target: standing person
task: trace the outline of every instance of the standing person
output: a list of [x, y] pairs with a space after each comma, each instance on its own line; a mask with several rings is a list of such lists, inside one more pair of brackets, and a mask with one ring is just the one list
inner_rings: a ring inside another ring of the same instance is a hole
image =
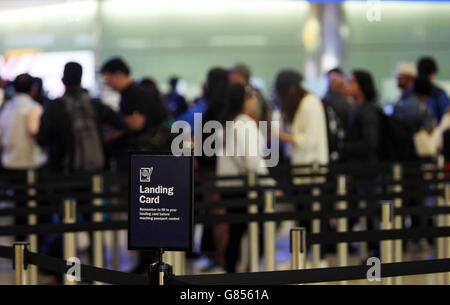
[[300, 73], [294, 70], [283, 70], [277, 76], [275, 83], [277, 95], [281, 102], [281, 113], [283, 122], [290, 132], [286, 132], [280, 129], [279, 134], [280, 139], [291, 144], [292, 148], [291, 163], [294, 165], [309, 165], [315, 163], [323, 165], [328, 164], [329, 158], [327, 136], [326, 118], [323, 104], [320, 99], [307, 91], [301, 86], [302, 77]]
[[[217, 157], [217, 167], [216, 172], [217, 176], [231, 176], [246, 175], [253, 172], [257, 175], [266, 175], [269, 173], [264, 160], [260, 154], [259, 147], [263, 147], [264, 143], [260, 142], [263, 138], [262, 133], [258, 130], [257, 123], [250, 115], [258, 102], [251, 88], [240, 84], [232, 84], [230, 88], [228, 96], [228, 104], [222, 118], [222, 125], [225, 126], [226, 122], [233, 121], [236, 125], [231, 134], [226, 133], [224, 141], [223, 151], [243, 152], [243, 155], [223, 155]], [[217, 253], [216, 258], [220, 264], [224, 266], [227, 272], [232, 273], [236, 272], [236, 264], [238, 261], [241, 248], [241, 239], [247, 228], [247, 224], [232, 224], [232, 225], [220, 227], [226, 232], [219, 232], [222, 237], [221, 243], [226, 245], [224, 253]], [[233, 187], [245, 186], [241, 180], [217, 181], [217, 186], [235, 186]], [[244, 191], [240, 194], [221, 195], [229, 199], [243, 199], [247, 196]], [[246, 208], [229, 208], [227, 213], [246, 213]], [[270, 178], [261, 179], [260, 183], [271, 185], [276, 183]], [[221, 250], [219, 246], [216, 250]]]
[[341, 158], [340, 156], [341, 152], [340, 151], [345, 135], [345, 133], [353, 107], [349, 102], [344, 94], [344, 90], [345, 84], [344, 79], [344, 75], [340, 68], [334, 68], [327, 73], [328, 83], [328, 90], [322, 100], [325, 107], [327, 125], [328, 147], [329, 145], [330, 162], [339, 162]]
[[104, 168], [105, 162], [102, 138], [102, 125], [108, 125], [114, 128], [113, 133], [104, 136], [109, 139], [120, 136], [126, 132], [127, 126], [121, 117], [109, 107], [97, 100], [91, 100], [87, 91], [81, 87], [82, 67], [79, 63], [69, 62], [65, 66], [62, 80], [66, 90], [62, 97], [49, 103], [42, 117], [41, 124], [37, 138], [40, 145], [49, 149], [49, 159], [48, 166], [50, 170], [69, 174], [73, 172], [99, 170]]
[[[345, 161], [364, 165], [368, 165], [379, 161], [380, 139], [380, 122], [378, 114], [379, 110], [376, 105], [377, 94], [373, 79], [370, 73], [364, 70], [354, 70], [351, 75], [346, 85], [345, 90], [346, 94], [354, 101], [355, 107], [351, 117], [342, 151]], [[374, 229], [379, 227], [379, 218], [369, 218], [368, 229]], [[360, 187], [356, 189], [358, 193], [366, 193], [377, 192], [379, 189]], [[373, 256], [377, 256], [378, 247], [377, 243], [369, 242], [369, 248], [372, 252]], [[368, 201], [368, 206], [376, 206], [378, 202]], [[354, 220], [348, 225], [353, 228]], [[378, 177], [374, 177], [375, 182]]]
[[[16, 93], [0, 112], [0, 133], [2, 150], [1, 163], [6, 172], [12, 173], [11, 180], [25, 182], [26, 171], [37, 169], [45, 163], [46, 157], [36, 141], [36, 135], [39, 129], [40, 120], [43, 110], [42, 106], [31, 97], [33, 82], [33, 77], [28, 74], [22, 74], [17, 76], [13, 83], [14, 88]], [[18, 216], [16, 219], [16, 225], [26, 225], [26, 216]], [[24, 207], [27, 202], [16, 202], [16, 207]], [[25, 240], [25, 236], [17, 236], [17, 240], [21, 241]]]
[[174, 117], [177, 117], [182, 114], [188, 109], [185, 97], [178, 92], [177, 87], [179, 80], [177, 77], [171, 77], [169, 81], [169, 91], [165, 96], [164, 100], [165, 104], [171, 112]]
[[394, 115], [406, 123], [411, 129], [415, 133], [421, 130], [432, 131], [436, 124], [431, 109], [427, 106], [427, 102], [432, 92], [432, 85], [428, 79], [418, 78], [414, 80], [413, 92], [406, 98], [401, 98], [394, 108]]
[[[41, 125], [37, 136], [38, 142], [41, 146], [48, 149], [49, 157], [47, 166], [49, 171], [67, 175], [75, 173], [87, 173], [104, 169], [106, 162], [102, 138], [102, 127], [109, 124], [114, 130], [103, 137], [112, 138], [122, 135], [126, 131], [127, 126], [121, 117], [110, 108], [97, 100], [91, 100], [87, 91], [81, 87], [82, 73], [82, 66], [75, 62], [68, 62], [64, 67], [62, 81], [65, 87], [65, 92], [62, 97], [50, 102], [45, 110], [41, 120]], [[61, 235], [48, 235], [42, 245], [50, 255], [61, 257], [62, 240]]]
[[344, 93], [345, 84], [344, 75], [340, 68], [335, 68], [327, 72], [328, 89], [322, 100], [326, 106], [330, 106], [334, 111], [339, 119], [340, 124], [345, 128], [347, 127], [349, 120], [351, 114], [353, 109], [352, 105], [349, 103]]
[[432, 84], [432, 92], [430, 98], [429, 96], [428, 105], [432, 111], [435, 118], [437, 119], [438, 123], [440, 122], [442, 117], [446, 111], [450, 104], [450, 100], [446, 92], [442, 89], [434, 84], [434, 81], [438, 72], [438, 67], [436, 61], [431, 57], [421, 57], [418, 61], [417, 67], [418, 69], [418, 77], [428, 79]]
[[250, 84], [251, 74], [251, 70], [246, 64], [242, 63], [238, 63], [233, 67], [232, 67], [229, 73], [229, 80], [230, 84], [240, 84], [245, 86], [249, 86], [253, 92], [253, 94], [256, 98], [256, 102], [253, 107], [249, 115], [257, 121], [261, 120], [266, 121], [268, 120], [269, 111], [267, 103], [259, 90], [255, 88]]
[[356, 162], [378, 162], [380, 134], [379, 136], [380, 125], [377, 113], [378, 109], [376, 105], [376, 100], [377, 94], [374, 85], [373, 78], [369, 72], [362, 70], [354, 70], [351, 75], [345, 89], [346, 94], [353, 100], [356, 107], [353, 112], [350, 121], [347, 131], [347, 134], [343, 149], [343, 153], [347, 161]]
[[[201, 114], [202, 122], [203, 125], [212, 120], [219, 121], [227, 104], [227, 97], [229, 86], [228, 75], [228, 71], [220, 67], [214, 67], [209, 70], [207, 74], [206, 79], [203, 85], [203, 93], [202, 98], [185, 112], [176, 119], [188, 122], [191, 128], [193, 134], [196, 128], [201, 128], [201, 133], [204, 126], [194, 126], [194, 114]], [[208, 178], [214, 178], [216, 174], [216, 155], [208, 156], [204, 155], [196, 157], [197, 172], [198, 176], [205, 178], [201, 185], [206, 187], [210, 186], [214, 186], [214, 181]], [[222, 236], [213, 236], [214, 232], [222, 232], [221, 227], [225, 224], [216, 224], [212, 226], [204, 225], [203, 228], [201, 247], [202, 252], [214, 252], [217, 244], [221, 243]], [[215, 193], [208, 193], [203, 195], [205, 200], [217, 200], [220, 196]], [[203, 141], [213, 133], [204, 132], [202, 138]], [[215, 267], [215, 262], [206, 268]], [[215, 211], [207, 211], [210, 213], [215, 213]]]
[[[329, 151], [327, 131], [327, 124], [324, 104], [319, 98], [305, 90], [301, 85], [303, 77], [295, 70], [288, 69], [280, 71], [276, 77], [275, 84], [277, 97], [281, 104], [281, 115], [283, 124], [287, 127], [288, 133], [280, 128], [279, 135], [280, 140], [288, 143], [291, 147], [291, 163], [293, 166], [302, 165], [308, 165], [309, 167], [297, 168], [292, 171], [293, 174], [308, 175], [312, 173], [312, 165], [328, 165], [329, 159]], [[296, 185], [300, 184], [321, 183], [325, 183], [324, 177], [295, 177], [291, 182]], [[303, 210], [312, 208], [301, 202], [301, 206], [297, 205], [297, 209]], [[299, 225], [311, 228], [311, 222], [309, 221], [299, 222]], [[326, 230], [326, 222], [321, 222], [322, 231]], [[323, 247], [321, 252], [323, 260], [325, 253]], [[295, 196], [300, 193], [295, 192], [291, 195]], [[312, 195], [308, 191], [307, 195]]]
[[397, 103], [398, 104], [410, 98], [410, 97], [414, 92], [414, 82], [417, 75], [417, 68], [415, 62], [399, 62], [396, 68], [397, 86], [401, 91], [401, 93]]
[[138, 85], [130, 76], [131, 71], [127, 64], [120, 58], [116, 57], [108, 60], [103, 65], [100, 70], [107, 85], [113, 89], [120, 92], [121, 96], [120, 105], [120, 114], [124, 117], [128, 127], [128, 131], [125, 138], [123, 138], [120, 144], [120, 151], [118, 159], [118, 167], [125, 170], [128, 168], [128, 151], [142, 151], [162, 148], [157, 146], [165, 146], [167, 140], [163, 134], [164, 124], [167, 118], [167, 114], [162, 104], [158, 101], [158, 97], [153, 91], [147, 90]]

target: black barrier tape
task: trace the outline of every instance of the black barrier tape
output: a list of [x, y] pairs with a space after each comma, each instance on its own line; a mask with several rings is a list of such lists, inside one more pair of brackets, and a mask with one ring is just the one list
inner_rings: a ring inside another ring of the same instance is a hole
[[117, 230], [128, 229], [128, 221], [109, 221], [107, 222], [90, 222], [70, 224], [42, 224], [31, 226], [22, 225], [20, 226], [0, 226], [0, 236], [12, 236], [23, 235], [36, 234], [40, 235], [49, 234], [61, 234], [69, 232], [83, 232], [85, 231], [90, 232], [94, 231]]
[[[367, 279], [367, 273], [372, 266], [355, 266], [337, 267], [314, 269], [283, 271], [260, 272], [244, 273], [183, 276], [175, 276], [169, 283], [169, 285], [279, 285], [309, 283], [333, 282], [345, 280], [356, 280]], [[450, 271], [450, 259], [439, 259], [435, 260], [408, 262], [380, 264], [381, 277], [406, 276], [411, 275], [446, 272]]]
[[[439, 227], [437, 228], [430, 228], [383, 230], [352, 232], [330, 232], [310, 234], [307, 235], [307, 244], [334, 244], [344, 242], [378, 241], [385, 240], [425, 238], [445, 237], [450, 236], [450, 227]], [[127, 221], [110, 221], [108, 222], [85, 223], [75, 224], [42, 224], [38, 226], [16, 226], [0, 227], [0, 236], [10, 236], [36, 234], [40, 235], [47, 234], [61, 234], [69, 232], [116, 230], [128, 229]]]
[[[343, 210], [308, 211], [294, 212], [280, 212], [267, 214], [263, 213], [251, 214], [217, 214], [197, 215], [194, 222], [208, 225], [222, 223], [245, 223], [254, 222], [277, 221], [281, 221], [292, 220], [297, 221], [317, 219], [321, 220], [335, 218], [351, 218], [375, 216], [381, 216], [381, 207], [369, 207], [364, 209], [359, 208]], [[402, 208], [394, 208], [394, 215], [404, 216], [407, 215], [415, 215], [428, 216], [442, 214], [450, 214], [450, 207], [442, 206], [444, 207], [424, 207]]]
[[449, 227], [404, 229], [386, 230], [363, 231], [355, 232], [327, 232], [323, 233], [307, 234], [307, 244], [333, 244], [345, 242], [346, 243], [368, 241], [395, 240], [401, 240], [421, 238], [427, 238], [446, 237], [450, 236], [450, 225]]
[[2, 246], [0, 246], [0, 258], [13, 259], [13, 253], [14, 251], [12, 247]]
[[[112, 284], [125, 285], [148, 285], [148, 278], [143, 275], [122, 272], [100, 268], [82, 264], [80, 264], [80, 275], [82, 280], [89, 280]], [[57, 258], [37, 253], [26, 251], [25, 254], [25, 259], [28, 265], [29, 264], [35, 265], [42, 269], [55, 272], [66, 274], [68, 270], [72, 265], [74, 263]]]
[[128, 194], [125, 192], [117, 192], [93, 193], [89, 192], [83, 193], [72, 191], [73, 192], [56, 193], [48, 194], [26, 195], [14, 195], [10, 196], [6, 195], [0, 195], [0, 201], [27, 201], [31, 200], [42, 201], [52, 201], [63, 200], [68, 198], [80, 200], [106, 199], [117, 198], [127, 198]]

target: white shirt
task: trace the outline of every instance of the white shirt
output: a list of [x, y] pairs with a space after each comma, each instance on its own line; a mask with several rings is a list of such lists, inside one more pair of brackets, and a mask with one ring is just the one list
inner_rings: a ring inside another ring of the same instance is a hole
[[46, 157], [37, 143], [34, 136], [29, 131], [38, 129], [38, 125], [35, 121], [40, 118], [35, 116], [36, 113], [42, 113], [42, 106], [26, 94], [18, 94], [6, 104], [0, 114], [0, 134], [2, 149], [2, 154], [1, 158], [3, 166], [8, 169], [18, 170], [29, 169], [34, 169], [42, 165], [46, 161]]
[[[259, 130], [256, 123], [252, 118], [245, 114], [240, 114], [235, 118], [234, 122], [243, 124], [244, 128], [240, 127], [235, 129], [234, 135], [235, 141], [230, 140], [230, 134], [226, 135], [227, 139], [223, 149], [223, 155], [216, 158], [216, 172], [217, 176], [226, 176], [247, 175], [250, 171], [258, 175], [266, 175], [269, 173], [264, 160], [260, 154], [261, 150], [257, 148], [265, 146], [265, 140], [263, 135]], [[244, 186], [243, 181], [237, 180], [218, 180], [216, 186]], [[270, 178], [264, 178], [259, 181], [260, 184], [271, 185], [275, 185], [275, 181]], [[226, 154], [231, 150], [235, 151], [233, 155]], [[222, 137], [218, 140], [222, 142]], [[224, 134], [226, 129], [224, 125]], [[236, 154], [241, 151], [240, 155]]]
[[329, 157], [327, 133], [326, 117], [323, 103], [315, 96], [311, 94], [307, 94], [300, 103], [294, 117], [291, 128], [291, 133], [295, 142], [292, 145], [292, 150], [291, 163], [294, 165], [311, 164], [315, 163], [327, 165], [329, 161]]

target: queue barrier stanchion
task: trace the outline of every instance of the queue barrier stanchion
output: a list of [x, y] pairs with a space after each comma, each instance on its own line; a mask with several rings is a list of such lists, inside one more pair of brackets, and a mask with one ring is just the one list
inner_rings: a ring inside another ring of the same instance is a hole
[[[445, 202], [447, 207], [450, 207], [450, 184], [446, 184], [445, 189]], [[450, 237], [447, 237], [446, 240], [446, 258], [450, 258]], [[445, 275], [445, 281], [447, 285], [450, 285], [450, 272], [447, 272]], [[447, 214], [446, 217], [446, 226], [450, 226], [450, 214]]]
[[297, 227], [290, 230], [290, 240], [291, 262], [291, 270], [297, 270], [306, 269], [306, 257], [307, 253], [306, 244], [306, 228], [302, 227]]
[[148, 270], [148, 274], [149, 284], [152, 285], [157, 285], [161, 286], [166, 285], [168, 280], [173, 276], [173, 268], [170, 263], [165, 263], [165, 257], [167, 257], [166, 252], [165, 253], [163, 249], [160, 249], [159, 257], [159, 261], [150, 265], [149, 269]]
[[[30, 196], [34, 196], [38, 194], [35, 188], [31, 187], [36, 184], [36, 174], [34, 170], [27, 170], [27, 183], [30, 188], [28, 188], [27, 193]], [[29, 283], [32, 285], [38, 285], [38, 266], [32, 265], [28, 268], [29, 276]], [[30, 243], [30, 251], [37, 253], [38, 251], [38, 234], [31, 234], [27, 237]], [[28, 214], [28, 225], [33, 226], [38, 224], [38, 218], [36, 214]], [[26, 203], [29, 208], [37, 208], [37, 200], [30, 200]]]
[[185, 252], [181, 251], [177, 251], [175, 252], [174, 253], [174, 267], [173, 265], [175, 275], [184, 275], [185, 273], [185, 261], [186, 257]]
[[[104, 262], [103, 239], [103, 231], [93, 231], [93, 258], [94, 266], [100, 268], [104, 268]], [[101, 175], [92, 175], [92, 190], [94, 194], [100, 194], [104, 191], [103, 178]], [[103, 214], [100, 212], [95, 212], [92, 216], [93, 222], [102, 222], [103, 218]], [[102, 206], [102, 198], [94, 198], [93, 201], [93, 206]], [[93, 285], [100, 285], [103, 283], [95, 281]]]
[[[403, 258], [403, 240], [394, 240], [394, 262], [402, 262]], [[402, 167], [400, 163], [395, 163], [393, 166], [393, 180], [401, 182], [402, 178]], [[403, 225], [403, 217], [399, 215], [394, 215], [394, 229], [402, 229]], [[403, 205], [402, 198], [394, 198], [394, 207], [397, 209], [402, 208]], [[401, 195], [402, 191], [402, 186], [399, 184], [395, 184], [392, 191]], [[402, 285], [402, 277], [394, 277], [394, 285]]]
[[[321, 249], [321, 245], [319, 244], [313, 244], [312, 247], [312, 262], [313, 268], [319, 268], [320, 266]], [[311, 224], [312, 233], [316, 234], [320, 233], [321, 229], [321, 220], [319, 219], [312, 219]], [[312, 211], [317, 212], [321, 210], [321, 206], [320, 202], [315, 200], [312, 204]], [[320, 172], [319, 164], [318, 163], [314, 163], [312, 169], [312, 173], [315, 174], [319, 174]], [[316, 197], [320, 196], [320, 188], [317, 188], [317, 187], [312, 189], [312, 196]]]
[[[249, 251], [249, 268], [250, 272], [259, 272], [259, 226], [258, 222], [249, 222], [248, 227]], [[250, 188], [256, 186], [256, 174], [253, 172], [249, 172], [247, 178], [247, 183]], [[248, 214], [258, 214], [258, 205], [253, 204], [248, 206]], [[258, 195], [256, 191], [249, 191], [248, 196], [249, 199], [255, 199]]]
[[[365, 259], [369, 256], [368, 243], [367, 241], [363, 241], [359, 243], [361, 257]], [[360, 227], [361, 231], [367, 231], [368, 227], [367, 222], [368, 224], [367, 217], [368, 216], [361, 216], [359, 219]], [[362, 209], [366, 209], [367, 207], [367, 201], [361, 199], [358, 203], [358, 208]]]
[[[66, 261], [71, 260], [76, 257], [76, 241], [74, 232], [65, 232], [64, 235], [64, 258]], [[65, 199], [64, 202], [64, 224], [72, 224], [76, 223], [76, 201], [72, 199]], [[66, 276], [63, 282], [67, 285], [75, 285], [77, 281], [69, 280], [67, 276]]]
[[13, 267], [15, 275], [15, 284], [18, 285], [27, 285], [27, 266], [25, 260], [25, 251], [28, 251], [28, 248], [30, 244], [29, 242], [14, 242], [13, 245]]
[[[337, 248], [338, 262], [338, 266], [343, 267], [348, 265], [348, 243], [342, 242], [337, 244]], [[337, 195], [346, 195], [346, 175], [339, 175], [337, 178]], [[348, 228], [348, 223], [346, 218], [342, 217], [337, 219], [337, 232], [347, 232]], [[338, 210], [346, 210], [348, 206], [346, 201], [339, 201], [337, 206]], [[346, 285], [348, 281], [341, 281], [341, 285]]]
[[[382, 225], [382, 230], [392, 230], [393, 228], [394, 217], [393, 212], [393, 204], [387, 201], [382, 203], [382, 213], [381, 217]], [[392, 240], [382, 240], [381, 243], [381, 263], [392, 263]], [[382, 281], [383, 284], [392, 285], [392, 278], [384, 278]]]
[[[445, 257], [445, 237], [436, 237], [436, 241], [437, 259], [441, 259]], [[442, 213], [436, 216], [437, 226], [440, 227], [445, 227], [445, 217]], [[437, 164], [439, 170], [444, 170], [444, 158], [442, 155], [438, 155]], [[442, 273], [440, 274], [436, 274], [437, 279], [436, 283], [439, 285], [444, 285], [444, 274]], [[443, 196], [437, 196], [436, 201], [437, 199], [437, 206], [442, 208], [445, 204]], [[444, 173], [440, 172], [437, 175], [438, 179], [442, 179], [445, 177]], [[444, 187], [442, 183], [437, 183], [437, 189], [442, 190]]]
[[[265, 221], [264, 224], [264, 248], [266, 271], [276, 271], [276, 244], [275, 240], [276, 236], [276, 225], [275, 221]], [[273, 190], [266, 190], [264, 193], [264, 203], [265, 201], [264, 213], [269, 214], [274, 213], [275, 194]]]

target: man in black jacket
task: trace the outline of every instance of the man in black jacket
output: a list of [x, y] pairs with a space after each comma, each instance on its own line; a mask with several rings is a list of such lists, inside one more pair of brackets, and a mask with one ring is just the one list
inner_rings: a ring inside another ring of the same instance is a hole
[[[66, 160], [71, 160], [74, 146], [74, 137], [71, 116], [67, 109], [66, 102], [68, 98], [79, 101], [82, 96], [89, 94], [81, 87], [82, 67], [79, 63], [70, 62], [65, 65], [64, 71], [64, 75], [62, 80], [66, 89], [63, 97], [49, 103], [43, 114], [37, 138], [38, 144], [48, 149], [49, 157], [48, 164], [48, 168], [53, 171], [62, 172], [69, 172], [73, 171], [72, 164], [68, 164]], [[123, 119], [109, 107], [98, 100], [91, 100], [90, 104], [92, 108], [97, 129], [100, 138], [109, 139], [121, 136], [127, 131], [128, 127]], [[102, 127], [106, 125], [113, 127], [113, 132], [107, 135], [102, 135]]]
[[380, 124], [377, 112], [378, 111], [375, 100], [377, 95], [372, 77], [369, 72], [361, 70], [354, 70], [346, 86], [345, 91], [348, 96], [352, 98], [355, 104], [355, 108], [350, 118], [343, 150], [343, 155], [347, 161], [356, 162], [374, 162], [378, 161], [378, 157], [380, 136]]

